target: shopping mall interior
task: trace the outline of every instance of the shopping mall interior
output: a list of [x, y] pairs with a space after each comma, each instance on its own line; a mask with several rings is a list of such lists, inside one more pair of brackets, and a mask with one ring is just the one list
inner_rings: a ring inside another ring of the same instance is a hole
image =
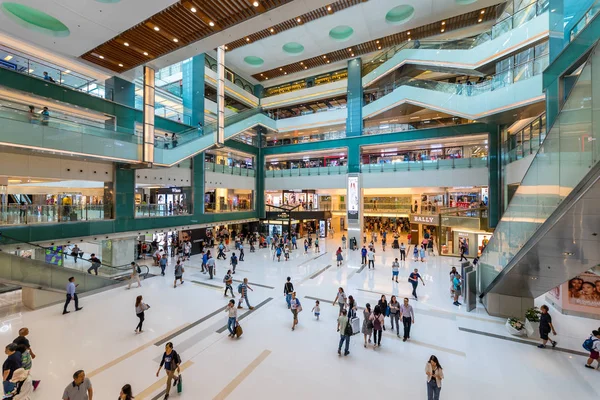
[[487, 399], [598, 398], [600, 335], [600, 129], [594, 104], [600, 88], [600, 0], [54, 0], [0, 0], [0, 338], [4, 338], [3, 398], [83, 400], [208, 399], [342, 397], [352, 399], [399, 394], [411, 399], [464, 399], [481, 392]]

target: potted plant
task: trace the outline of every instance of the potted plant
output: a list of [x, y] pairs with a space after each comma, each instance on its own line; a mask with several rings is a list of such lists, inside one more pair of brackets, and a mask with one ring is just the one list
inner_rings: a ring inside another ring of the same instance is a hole
[[518, 336], [522, 336], [526, 333], [525, 330], [525, 324], [521, 321], [519, 319], [512, 317], [514, 318], [508, 318], [506, 323], [505, 325], [508, 332], [513, 335]]
[[528, 337], [534, 337], [539, 338], [539, 327], [540, 317], [541, 311], [536, 307], [532, 307], [527, 310], [525, 314], [525, 327]]

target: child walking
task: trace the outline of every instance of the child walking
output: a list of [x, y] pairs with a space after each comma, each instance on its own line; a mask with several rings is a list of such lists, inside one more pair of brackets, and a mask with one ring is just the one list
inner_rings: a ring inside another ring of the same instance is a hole
[[315, 305], [312, 310], [317, 320], [319, 320], [320, 314], [320, 302], [317, 300], [316, 299]]

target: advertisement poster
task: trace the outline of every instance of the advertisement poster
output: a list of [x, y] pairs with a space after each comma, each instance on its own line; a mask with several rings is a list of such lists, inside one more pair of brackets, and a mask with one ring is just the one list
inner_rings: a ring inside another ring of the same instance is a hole
[[598, 308], [600, 309], [600, 275], [592, 271], [588, 271], [573, 278], [568, 283], [568, 303], [573, 306], [580, 306]]
[[319, 223], [319, 235], [321, 238], [325, 238], [326, 236], [326, 225], [324, 220], [320, 220]]
[[53, 247], [46, 248], [45, 251], [45, 262], [51, 264], [59, 266], [63, 266], [63, 256], [62, 252], [63, 248], [62, 246], [51, 246]]
[[348, 176], [348, 197], [347, 212], [349, 220], [359, 220], [359, 201], [358, 180], [358, 176]]

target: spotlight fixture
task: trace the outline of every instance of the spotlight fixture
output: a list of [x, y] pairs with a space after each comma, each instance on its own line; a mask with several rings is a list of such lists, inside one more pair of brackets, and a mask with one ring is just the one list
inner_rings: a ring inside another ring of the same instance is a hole
[[331, 11], [332, 9], [331, 5], [330, 7], [329, 5], [327, 8], [327, 11]]
[[279, 68], [280, 71], [283, 71], [283, 68]]
[[303, 62], [300, 62], [300, 65], [303, 65]]
[[411, 38], [409, 36], [408, 41], [411, 41]]
[[442, 20], [441, 25], [445, 25], [446, 23], [447, 22], [443, 21]]
[[485, 14], [485, 10], [481, 10], [480, 14]]
[[378, 48], [380, 51], [382, 47], [380, 46], [378, 46]]
[[378, 40], [377, 39], [376, 44], [379, 44], [381, 42]]
[[571, 256], [575, 254], [572, 252], [563, 252], [563, 255], [567, 256]]
[[266, 77], [265, 76], [265, 80], [268, 80], [270, 78]]
[[260, 3], [257, 1], [255, 1], [251, 4], [255, 7], [259, 7]]
[[143, 52], [144, 55], [147, 56], [148, 56], [148, 53], [147, 52]]
[[351, 56], [354, 57], [354, 53], [352, 53]]
[[409, 31], [408, 30], [407, 35], [410, 35], [412, 33]]
[[160, 28], [158, 26], [154, 26], [154, 28], [153, 29], [158, 32], [159, 30], [160, 32]]
[[445, 29], [441, 29], [441, 33], [444, 33]]
[[479, 20], [478, 18], [478, 23], [481, 23], [482, 21], [481, 17]]
[[224, 46], [225, 50], [228, 50], [228, 46]]
[[330, 60], [327, 60], [328, 65], [330, 62]]
[[180, 41], [176, 38], [173, 38], [173, 42], [177, 43]]
[[269, 30], [272, 34], [273, 33], [275, 32], [274, 28], [270, 28]]
[[248, 37], [246, 37], [246, 41], [249, 42], [250, 42], [250, 38]]
[[101, 55], [97, 56], [101, 59], [104, 59], [104, 56]]
[[125, 45], [123, 46], [129, 47], [129, 43], [127, 42], [122, 43]]
[[260, 76], [264, 76], [261, 72]]
[[284, 75], [287, 75], [287, 72], [284, 72]]
[[347, 50], [350, 52], [353, 50], [350, 48]]
[[302, 22], [301, 18], [297, 18], [296, 22], [297, 20], [297, 23], [301, 23]]
[[197, 11], [198, 10], [194, 7], [191, 7], [190, 10], [191, 12], [196, 13]]
[[305, 71], [307, 69], [309, 68], [306, 66], [304, 66]]
[[214, 27], [215, 25], [216, 24], [212, 21], [210, 21], [209, 24], [209, 26]]
[[325, 55], [322, 57], [325, 59], [328, 57]]
[[123, 64], [121, 63], [117, 64], [120, 66], [118, 67], [123, 67]]

